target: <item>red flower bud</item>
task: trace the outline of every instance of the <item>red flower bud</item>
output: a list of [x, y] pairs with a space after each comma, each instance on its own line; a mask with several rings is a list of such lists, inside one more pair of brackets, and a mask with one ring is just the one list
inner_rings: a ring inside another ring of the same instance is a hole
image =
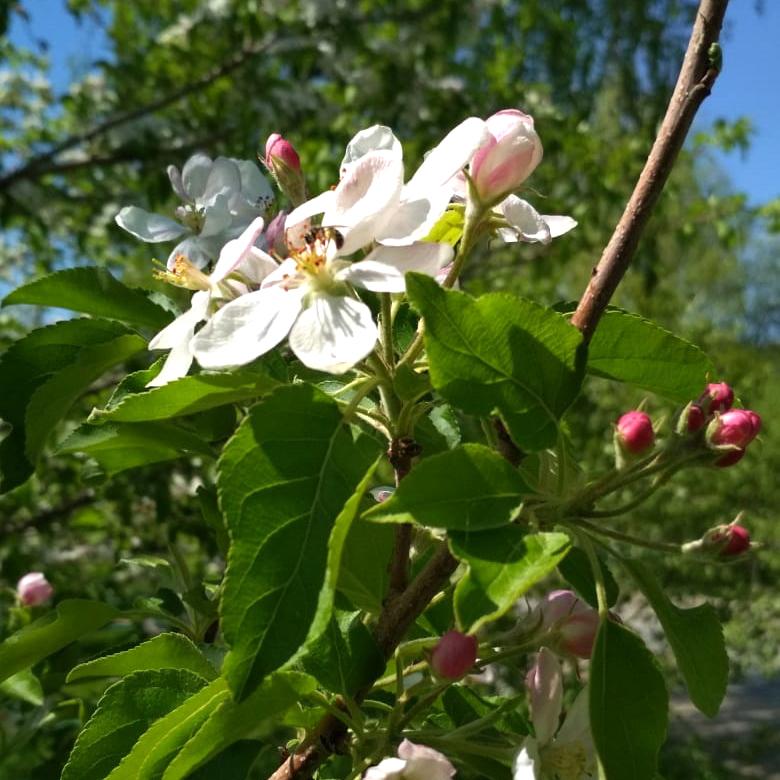
[[291, 143], [278, 133], [272, 133], [267, 140], [265, 150], [265, 163], [268, 168], [276, 173], [274, 158], [282, 161], [286, 166], [294, 171], [301, 171], [301, 165], [299, 155]]
[[444, 634], [432, 651], [430, 661], [431, 667], [436, 675], [445, 679], [460, 679], [472, 668], [477, 658], [478, 644], [476, 637], [472, 635], [466, 635], [454, 630]]
[[560, 653], [587, 659], [591, 657], [592, 651], [599, 625], [598, 612], [579, 599], [572, 590], [557, 590], [549, 593], [538, 607], [541, 618], [541, 628], [550, 634], [544, 642]]
[[750, 549], [750, 535], [747, 529], [733, 522], [732, 524], [716, 526], [705, 533], [701, 541], [701, 549], [717, 553], [720, 557], [729, 558], [741, 555]]
[[44, 574], [40, 572], [30, 572], [22, 577], [18, 582], [17, 587], [17, 594], [20, 602], [25, 606], [36, 606], [41, 604], [48, 600], [54, 593], [53, 588], [46, 578]]
[[616, 424], [618, 440], [623, 448], [632, 454], [640, 454], [653, 446], [655, 438], [651, 419], [646, 413], [639, 411], [630, 411], [621, 416]]
[[698, 431], [705, 425], [705, 418], [704, 413], [701, 407], [693, 403], [688, 410], [687, 427], [688, 431], [691, 433]]
[[732, 408], [734, 397], [734, 393], [731, 387], [726, 383], [711, 383], [706, 386], [705, 391], [699, 401], [707, 407], [710, 413], [719, 412], [725, 412]]

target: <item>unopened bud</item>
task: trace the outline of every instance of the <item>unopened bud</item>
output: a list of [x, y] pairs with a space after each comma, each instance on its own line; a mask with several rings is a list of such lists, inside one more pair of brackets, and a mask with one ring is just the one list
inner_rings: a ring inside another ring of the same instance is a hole
[[541, 160], [543, 152], [541, 142], [534, 128], [534, 122], [532, 117], [518, 110], [506, 109], [494, 114], [485, 121], [490, 135], [488, 139], [475, 153], [470, 166], [470, 175], [480, 200], [486, 204], [496, 203], [523, 183], [534, 170]]
[[558, 723], [563, 701], [563, 677], [560, 663], [554, 653], [546, 647], [542, 647], [525, 678], [525, 685], [529, 695], [529, 707], [537, 741], [542, 744], [550, 742], [558, 727]]
[[46, 578], [44, 574], [40, 572], [30, 572], [22, 577], [17, 584], [17, 595], [21, 603], [25, 606], [36, 606], [41, 604], [48, 600], [54, 593], [53, 588]]
[[687, 425], [687, 430], [692, 433], [698, 431], [704, 426], [705, 420], [704, 412], [700, 406], [693, 404], [688, 408]]
[[265, 148], [265, 164], [276, 180], [280, 188], [295, 206], [299, 205], [305, 201], [305, 185], [299, 155], [291, 143], [278, 133], [272, 133], [267, 140]]
[[394, 486], [381, 485], [383, 486], [377, 486], [369, 491], [376, 502], [381, 503], [389, 499], [393, 494], [395, 490]]
[[751, 549], [750, 532], [744, 527], [735, 522], [728, 524], [722, 524], [708, 530], [701, 539], [683, 546], [683, 551], [689, 553], [702, 553], [716, 556], [722, 558], [734, 558], [742, 555]]
[[726, 383], [723, 382], [719, 383], [711, 383], [707, 385], [704, 392], [698, 402], [706, 408], [709, 413], [721, 412], [725, 412], [732, 408], [734, 398], [734, 393], [731, 387]]
[[655, 439], [651, 418], [645, 413], [640, 411], [631, 411], [622, 415], [616, 423], [616, 438], [621, 447], [626, 451], [632, 454], [640, 454], [653, 446]]
[[437, 676], [446, 679], [460, 679], [473, 667], [477, 657], [478, 647], [477, 637], [468, 635], [452, 630], [443, 635], [431, 653], [430, 662], [431, 667]]
[[724, 454], [716, 460], [715, 465], [722, 467], [733, 465], [741, 459], [748, 444], [759, 434], [761, 427], [761, 417], [751, 410], [735, 409], [716, 416], [707, 428], [707, 440], [709, 445], [715, 449], [724, 450]]
[[572, 590], [557, 590], [548, 594], [538, 607], [538, 612], [541, 617], [541, 630], [547, 632], [543, 642], [557, 652], [586, 659], [590, 659], [599, 625], [599, 613], [582, 601]]

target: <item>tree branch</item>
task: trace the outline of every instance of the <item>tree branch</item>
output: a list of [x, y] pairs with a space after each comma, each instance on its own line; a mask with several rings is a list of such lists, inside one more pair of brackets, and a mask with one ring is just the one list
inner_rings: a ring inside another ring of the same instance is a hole
[[572, 323], [582, 331], [586, 344], [590, 341], [602, 314], [627, 270], [636, 250], [639, 240], [676, 160], [698, 108], [710, 92], [719, 72], [720, 64], [715, 49], [729, 0], [701, 0], [688, 46], [679, 76], [658, 134], [623, 214], [599, 262], [572, 318]]

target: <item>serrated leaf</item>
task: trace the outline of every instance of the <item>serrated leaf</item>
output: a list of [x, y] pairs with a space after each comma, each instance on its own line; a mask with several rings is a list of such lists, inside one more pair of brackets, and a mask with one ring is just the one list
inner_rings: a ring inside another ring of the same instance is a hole
[[29, 401], [25, 415], [26, 451], [28, 459], [34, 463], [42, 451], [49, 434], [87, 387], [114, 365], [122, 362], [146, 347], [145, 341], [137, 335], [128, 334], [97, 345], [84, 347], [70, 365], [62, 369], [36, 389]]
[[314, 618], [322, 619], [322, 602], [335, 585], [328, 571], [328, 544], [338, 516], [379, 453], [378, 441], [344, 425], [336, 402], [309, 384], [281, 387], [254, 407], [224, 450], [218, 466], [218, 495], [232, 540], [222, 599], [222, 628], [230, 650], [223, 669], [238, 700], [243, 699], [270, 673], [289, 660], [309, 636]]
[[569, 548], [569, 536], [561, 533], [543, 533], [529, 534], [521, 526], [512, 525], [495, 530], [472, 534], [450, 533], [450, 545], [454, 556], [468, 564], [468, 572], [460, 580], [455, 588], [454, 606], [458, 624], [464, 632], [473, 633], [487, 623], [501, 616], [526, 592], [550, 573], [567, 553]]
[[208, 719], [216, 708], [230, 700], [230, 694], [225, 679], [220, 677], [216, 679], [190, 696], [170, 712], [157, 720], [140, 736], [127, 754], [108, 776], [105, 780], [160, 780], [168, 766], [191, 737], [195, 735]]
[[610, 619], [602, 623], [597, 636], [590, 665], [590, 723], [595, 746], [606, 776], [610, 780], [651, 780], [655, 777], [659, 751], [665, 739], [668, 719], [668, 696], [663, 675], [656, 661], [639, 637], [628, 629]]
[[139, 738], [155, 723], [176, 709], [206, 686], [206, 681], [189, 671], [169, 669], [136, 672], [120, 680], [108, 688], [98, 703], [97, 708], [79, 735], [63, 771], [61, 780], [105, 780], [131, 750]]
[[35, 706], [41, 706], [44, 700], [44, 696], [40, 680], [33, 674], [31, 670], [25, 669], [0, 682], [0, 698], [5, 697], [10, 697], [24, 701]]
[[389, 526], [380, 526], [376, 524], [358, 520], [352, 526], [345, 542], [338, 582], [338, 589], [355, 607], [377, 615], [382, 608], [388, 585], [388, 567], [394, 543], [394, 530]]
[[60, 602], [53, 611], [37, 620], [9, 637], [0, 645], [0, 681], [4, 680], [58, 651], [82, 636], [99, 628], [118, 616], [118, 611], [109, 605], [94, 601], [73, 599]]
[[423, 460], [407, 475], [390, 498], [366, 511], [363, 516], [372, 521], [401, 523], [414, 522], [424, 526], [464, 531], [480, 531], [499, 527], [509, 523], [529, 490], [518, 472], [503, 458], [487, 447], [477, 444], [467, 444]]
[[577, 353], [582, 340], [581, 334], [560, 314], [527, 300], [500, 293], [491, 293], [475, 299], [461, 292], [444, 290], [431, 278], [418, 274], [408, 274], [406, 278], [409, 298], [425, 320], [425, 342], [432, 384], [445, 398], [465, 412], [478, 415], [488, 415], [498, 411], [517, 445], [529, 452], [555, 445], [558, 433], [558, 421], [579, 392], [583, 367]]
[[652, 322], [630, 313], [611, 308], [603, 314], [588, 350], [588, 372], [594, 375], [630, 384], [678, 402], [684, 403], [697, 397], [714, 371], [713, 363], [702, 350]]
[[228, 700], [219, 705], [197, 733], [189, 740], [165, 771], [162, 780], [184, 780], [196, 769], [204, 765], [231, 745], [255, 731], [262, 722], [277, 722], [280, 715], [316, 688], [316, 681], [308, 675], [295, 672], [277, 672], [266, 677], [257, 689], [241, 703]]
[[[597, 609], [598, 605], [595, 582], [592, 569], [587, 555], [582, 549], [575, 547], [570, 549], [564, 559], [559, 562], [558, 567], [559, 572], [564, 578], [588, 604]], [[598, 558], [604, 579], [608, 607], [613, 607], [619, 596], [619, 588], [611, 572], [604, 561]]]
[[148, 423], [107, 424], [99, 426], [86, 424], [79, 427], [61, 443], [58, 452], [82, 452], [95, 459], [103, 470], [109, 475], [140, 466], [176, 459], [190, 454], [214, 457], [214, 450], [196, 434], [173, 423], [159, 421]]
[[34, 465], [26, 456], [25, 416], [29, 400], [37, 390], [61, 370], [65, 370], [76, 361], [83, 349], [102, 344], [127, 335], [128, 331], [118, 323], [99, 320], [78, 319], [61, 322], [33, 331], [10, 346], [0, 358], [0, 386], [5, 389], [0, 394], [0, 417], [13, 426], [11, 433], [0, 443], [0, 472], [3, 478], [2, 493], [23, 483], [33, 473]]
[[184, 377], [160, 387], [151, 388], [143, 392], [124, 395], [121, 400], [105, 410], [94, 410], [89, 422], [102, 423], [106, 421], [123, 422], [146, 422], [193, 414], [228, 404], [260, 397], [278, 385], [277, 381], [262, 373], [244, 370], [227, 373], [205, 373]]
[[94, 316], [117, 320], [139, 326], [161, 329], [172, 319], [171, 313], [150, 300], [144, 292], [127, 287], [112, 276], [106, 269], [94, 267], [85, 267], [61, 270], [19, 287], [3, 299], [2, 305], [28, 304], [63, 308]]
[[182, 669], [192, 672], [207, 680], [212, 680], [217, 676], [217, 672], [204, 656], [188, 638], [180, 634], [164, 633], [127, 650], [92, 660], [78, 665], [67, 676], [68, 683], [87, 678], [104, 677], [121, 677], [137, 671], [147, 671], [167, 668]]
[[709, 604], [683, 609], [677, 607], [669, 600], [657, 580], [643, 564], [635, 560], [623, 559], [624, 564], [637, 583], [658, 617], [677, 661], [678, 667], [685, 681], [691, 701], [701, 712], [713, 718], [718, 712], [726, 693], [729, 673], [729, 662], [721, 625], [715, 609]]

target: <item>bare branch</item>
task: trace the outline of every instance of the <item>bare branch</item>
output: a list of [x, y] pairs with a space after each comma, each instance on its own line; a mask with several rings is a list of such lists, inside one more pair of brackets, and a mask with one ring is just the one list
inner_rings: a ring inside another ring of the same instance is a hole
[[590, 341], [602, 314], [627, 270], [636, 250], [639, 240], [682, 147], [696, 112], [709, 93], [719, 73], [717, 42], [729, 0], [701, 0], [683, 64], [663, 121], [649, 155], [622, 216], [609, 242], [606, 247], [572, 318], [572, 323], [582, 331], [586, 343]]

